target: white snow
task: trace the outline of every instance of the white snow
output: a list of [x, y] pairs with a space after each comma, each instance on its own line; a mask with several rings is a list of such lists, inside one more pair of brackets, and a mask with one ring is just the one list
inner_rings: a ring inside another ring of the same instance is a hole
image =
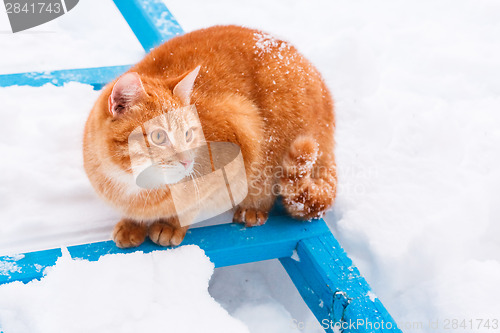
[[298, 251], [294, 250], [291, 257], [292, 259], [298, 262], [300, 262], [300, 257], [297, 252]]
[[0, 65], [0, 74], [36, 71], [46, 71], [60, 69], [82, 68], [132, 64], [138, 61], [144, 56], [145, 52], [116, 7], [111, 0], [82, 0], [70, 11], [56, 19], [40, 26], [24, 31], [12, 34], [8, 18], [3, 6], [0, 12], [0, 43], [2, 50]]
[[248, 333], [246, 326], [240, 321], [230, 316], [208, 293], [208, 282], [213, 272], [213, 265], [198, 246], [185, 246], [178, 249], [167, 251], [157, 251], [149, 254], [137, 253], [130, 254], [106, 255], [96, 262], [71, 259], [67, 250], [42, 280], [25, 284], [18, 282], [0, 286], [0, 320], [4, 333], [44, 333], [63, 332], [67, 333], [92, 332], [173, 332], [180, 333], [205, 332]]
[[[204, 1], [194, 0], [176, 1], [164, 0], [186, 31], [217, 24], [241, 24], [258, 28], [289, 41], [311, 59], [323, 74], [335, 97], [337, 118], [336, 151], [339, 174], [339, 192], [335, 208], [326, 218], [334, 233], [395, 319], [406, 327], [421, 322], [412, 332], [430, 331], [427, 322], [439, 320], [441, 330], [446, 319], [497, 319], [500, 312], [500, 242], [500, 193], [500, 149], [500, 3], [494, 0], [434, 1], [403, 2], [394, 0], [378, 1], [268, 1], [234, 2], [227, 0]], [[47, 86], [42, 88], [13, 87], [0, 89], [0, 156], [0, 253], [55, 246], [107, 238], [118, 216], [94, 196], [81, 168], [80, 139], [86, 115], [98, 93], [83, 85], [71, 84], [63, 88]], [[293, 323], [305, 323], [308, 332], [322, 332], [278, 262], [270, 261], [215, 270], [209, 291], [231, 314], [244, 321], [252, 332], [299, 332]], [[36, 68], [49, 69], [70, 66], [73, 62], [86, 65], [122, 64], [139, 57], [137, 41], [120, 33], [115, 34], [124, 40], [116, 43], [110, 38], [91, 38], [82, 31], [84, 19], [80, 17], [75, 27], [70, 20], [56, 36], [64, 36], [65, 42], [79, 44], [93, 56], [75, 52], [66, 63], [56, 55], [68, 52], [63, 44], [52, 44], [50, 51], [35, 42], [40, 36], [0, 34], [0, 42], [8, 46], [0, 62], [0, 72], [24, 71], [37, 59], [33, 49], [46, 55]], [[116, 48], [122, 51], [105, 53]]]
[[64, 87], [44, 86], [39, 88], [14, 86], [0, 89], [0, 118], [8, 120], [0, 122], [0, 151], [3, 159], [0, 165], [0, 254], [10, 254], [91, 241], [108, 239], [110, 230], [120, 216], [97, 198], [85, 175], [81, 148], [84, 124], [88, 113], [99, 93], [90, 86], [77, 83], [70, 83]]
[[19, 272], [21, 272], [21, 267], [20, 267], [14, 262], [9, 261], [5, 261], [0, 263], [0, 275], [3, 275], [8, 276], [12, 273]]
[[[272, 52], [273, 49], [278, 47], [279, 43], [278, 40], [273, 37], [273, 36], [266, 33], [256, 33], [254, 34], [255, 44], [256, 54], [260, 54], [259, 55]], [[280, 55], [282, 54], [277, 53]]]
[[371, 301], [375, 301], [376, 297], [377, 298], [376, 294], [371, 291], [370, 290], [367, 294], [367, 295]]
[[250, 332], [262, 332], [283, 333], [290, 332], [291, 324], [293, 319], [288, 311], [284, 307], [273, 302], [269, 303], [257, 303], [253, 304], [249, 302], [239, 307], [233, 314], [234, 316], [247, 324]]

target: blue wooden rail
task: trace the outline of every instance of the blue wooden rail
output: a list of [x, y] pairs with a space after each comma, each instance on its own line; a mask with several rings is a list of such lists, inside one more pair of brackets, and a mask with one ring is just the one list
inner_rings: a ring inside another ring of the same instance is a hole
[[[333, 236], [324, 221], [300, 222], [279, 214], [274, 214], [264, 226], [253, 228], [245, 228], [241, 225], [229, 224], [198, 228], [189, 230], [183, 244], [194, 244], [200, 246], [217, 267], [227, 266], [272, 259], [279, 259], [304, 300], [327, 332], [401, 332], [392, 318], [379, 300], [370, 292], [370, 287]], [[146, 52], [170, 38], [183, 32], [180, 26], [161, 0], [114, 0], [116, 5], [138, 39]], [[63, 70], [48, 72], [36, 72], [0, 75], [0, 86], [22, 85], [39, 86], [46, 84], [62, 85], [71, 81], [75, 81], [93, 85], [97, 90], [127, 70], [131, 66], [112, 66], [108, 67]], [[16, 281], [26, 282], [42, 278], [44, 269], [55, 264], [56, 260], [62, 255], [61, 249], [50, 249], [21, 255], [0, 257], [0, 284]], [[112, 241], [108, 241], [68, 247], [71, 257], [95, 261], [103, 255], [139, 251], [148, 252], [164, 249], [149, 241], [134, 249], [118, 249]]]
[[106, 84], [114, 79], [129, 69], [132, 65], [127, 65], [123, 66], [115, 66], [92, 68], [59, 70], [48, 72], [32, 72], [0, 75], [0, 87], [3, 87], [17, 85], [24, 85], [38, 87], [47, 84], [52, 84], [57, 86], [61, 86], [71, 81], [92, 85], [96, 90], [100, 89]]
[[165, 5], [162, 0], [113, 0], [116, 5], [145, 50], [147, 52], [169, 39], [184, 32], [180, 25]]
[[[235, 224], [226, 224], [192, 229], [188, 232], [182, 245], [195, 244], [202, 248], [217, 268], [221, 267], [278, 258], [296, 286], [300, 294], [327, 332], [333, 332], [332, 328], [336, 325], [340, 326], [345, 323], [345, 332], [396, 332], [396, 324], [377, 298], [371, 296], [370, 287], [333, 236], [323, 220], [308, 222], [296, 221], [285, 215], [273, 215], [267, 223], [260, 227], [248, 228]], [[5, 267], [0, 272], [0, 284], [16, 281], [28, 282], [43, 277], [44, 268], [52, 266], [62, 254], [61, 249], [50, 249], [21, 255], [0, 257], [0, 267]], [[68, 247], [71, 258], [97, 261], [102, 255], [140, 251], [145, 253], [165, 249], [149, 241], [134, 249], [121, 249], [115, 246], [114, 241], [107, 241]], [[381, 326], [383, 322], [385, 327], [364, 330], [359, 326]], [[349, 324], [356, 323], [356, 329], [348, 330]], [[298, 256], [291, 257], [295, 249]]]
[[[330, 232], [325, 224], [319, 221], [311, 223], [303, 223], [291, 220], [285, 216], [275, 216], [270, 223], [266, 223], [262, 228], [245, 228], [238, 224], [227, 224], [189, 229], [182, 245], [197, 245], [203, 249], [216, 267], [220, 267], [285, 257], [290, 257], [299, 240], [309, 237], [317, 236]], [[10, 274], [0, 272], [0, 284], [16, 281], [28, 282], [43, 277], [43, 269], [54, 265], [56, 261], [61, 255], [61, 249], [52, 249], [23, 254], [19, 256], [12, 256], [0, 257], [0, 264], [12, 262], [4, 267], [19, 267], [11, 269]], [[121, 253], [129, 253], [139, 251], [146, 253], [166, 249], [148, 240], [138, 248], [126, 249], [120, 249], [111, 241], [93, 243], [68, 247], [68, 250], [72, 257], [96, 262], [102, 255]]]

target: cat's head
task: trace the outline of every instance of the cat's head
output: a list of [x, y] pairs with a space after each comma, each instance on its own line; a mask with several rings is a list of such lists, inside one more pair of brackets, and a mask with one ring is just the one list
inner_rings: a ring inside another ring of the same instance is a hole
[[[205, 144], [202, 128], [194, 105], [190, 105], [191, 95], [196, 77], [199, 71], [199, 67], [177, 78], [162, 81], [145, 77], [141, 77], [135, 72], [126, 73], [116, 81], [108, 97], [107, 106], [109, 127], [104, 129], [107, 135], [107, 149], [111, 160], [127, 173], [133, 173], [135, 177], [142, 173], [146, 178], [146, 183], [156, 182], [160, 181], [161, 185], [173, 184], [193, 174], [196, 162], [197, 148]], [[150, 184], [146, 186], [137, 182], [140, 187], [155, 187]]]

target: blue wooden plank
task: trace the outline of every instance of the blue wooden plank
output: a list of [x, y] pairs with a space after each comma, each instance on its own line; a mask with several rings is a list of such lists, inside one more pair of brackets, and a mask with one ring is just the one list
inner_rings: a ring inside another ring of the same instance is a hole
[[129, 64], [125, 66], [116, 66], [92, 68], [73, 69], [52, 71], [9, 74], [0, 75], [0, 87], [3, 87], [17, 85], [26, 85], [38, 87], [48, 83], [58, 86], [62, 86], [66, 83], [74, 81], [92, 85], [96, 89], [101, 89], [104, 85], [113, 80], [131, 67]]
[[[302, 222], [294, 220], [286, 216], [272, 216], [266, 224], [260, 227], [252, 228], [246, 228], [238, 224], [226, 224], [193, 229], [189, 230], [182, 245], [194, 244], [200, 246], [217, 267], [240, 264], [290, 256], [300, 240], [309, 237], [314, 237], [330, 231], [323, 220], [308, 222]], [[0, 257], [0, 284], [16, 281], [28, 282], [32, 280], [41, 278], [46, 267], [52, 266], [61, 255], [61, 249], [52, 249], [43, 251], [34, 252], [12, 257]], [[73, 258], [78, 258], [95, 261], [105, 254], [126, 253], [140, 251], [147, 253], [152, 251], [166, 249], [148, 241], [135, 249], [120, 249], [111, 241], [107, 241], [68, 247], [68, 250]]]
[[114, 0], [115, 4], [120, 11], [146, 52], [175, 36], [183, 33], [183, 30], [177, 21], [165, 5], [162, 0]]
[[298, 261], [291, 258], [281, 258], [280, 260], [299, 292], [326, 332], [334, 332], [336, 327], [344, 332], [401, 332], [392, 318], [379, 300], [375, 298], [367, 282], [362, 276], [331, 233], [326, 233], [319, 236], [300, 240], [297, 246]]

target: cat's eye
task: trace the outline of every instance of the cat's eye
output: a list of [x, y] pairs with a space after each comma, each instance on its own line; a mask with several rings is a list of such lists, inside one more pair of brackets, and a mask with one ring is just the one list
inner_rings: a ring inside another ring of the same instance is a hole
[[193, 136], [193, 129], [192, 128], [188, 129], [185, 133], [185, 138], [186, 142], [190, 142], [192, 140]]
[[151, 141], [156, 145], [165, 145], [168, 141], [167, 133], [162, 129], [157, 129], [153, 131], [152, 131], [150, 135]]

